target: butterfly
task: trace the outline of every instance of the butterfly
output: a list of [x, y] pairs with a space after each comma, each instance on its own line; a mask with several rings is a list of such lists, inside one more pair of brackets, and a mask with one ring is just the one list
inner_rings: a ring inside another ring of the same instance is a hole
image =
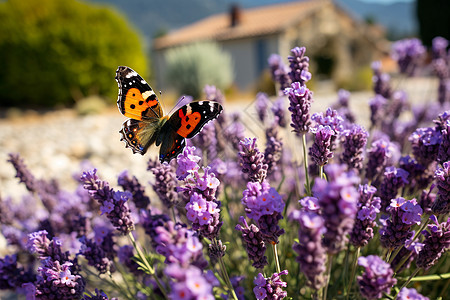
[[125, 66], [119, 66], [116, 72], [115, 78], [118, 84], [119, 90], [117, 103], [120, 111], [123, 115], [129, 118], [124, 122], [120, 131], [121, 137], [121, 141], [125, 141], [127, 148], [131, 148], [134, 153], [145, 154], [151, 145], [160, 146], [160, 153], [159, 158], [161, 162], [169, 161], [183, 151], [186, 144], [186, 138], [191, 138], [200, 132], [205, 124], [214, 119], [222, 112], [223, 108], [218, 102], [203, 100], [205, 101], [194, 101], [183, 106], [177, 110], [171, 115], [165, 115], [156, 94], [147, 82], [136, 72], [130, 68]]

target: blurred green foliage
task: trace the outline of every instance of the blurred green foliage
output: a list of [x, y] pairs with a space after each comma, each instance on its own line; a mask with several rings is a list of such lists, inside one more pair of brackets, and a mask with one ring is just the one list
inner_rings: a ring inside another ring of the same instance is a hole
[[94, 94], [115, 98], [117, 94], [117, 85], [114, 78], [117, 65], [128, 65], [145, 76], [147, 69], [147, 61], [138, 34], [120, 14], [105, 6], [93, 5], [73, 0], [11, 0], [0, 3], [0, 55], [1, 59], [0, 86], [0, 106], [38, 106], [73, 105], [74, 99]]
[[166, 55], [167, 67], [167, 79], [177, 90], [181, 94], [187, 94], [192, 96], [197, 100], [202, 93], [203, 89], [205, 85], [214, 85], [221, 90], [225, 90], [232, 84], [233, 78], [233, 73], [231, 57], [230, 55], [222, 51], [220, 47], [215, 43], [209, 42], [203, 42], [179, 47], [168, 50]]
[[337, 89], [344, 89], [349, 91], [353, 91], [370, 90], [372, 87], [373, 82], [372, 79], [373, 74], [372, 69], [368, 66], [364, 66], [357, 69], [356, 72], [352, 73], [352, 76], [340, 80], [336, 83]]

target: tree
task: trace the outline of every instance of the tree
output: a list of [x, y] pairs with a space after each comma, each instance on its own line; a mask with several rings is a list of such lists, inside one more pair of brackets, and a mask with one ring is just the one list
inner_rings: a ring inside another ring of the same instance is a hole
[[147, 68], [146, 58], [138, 35], [120, 14], [107, 7], [88, 4], [72, 0], [10, 0], [0, 4], [0, 55], [1, 59], [0, 84], [0, 100], [2, 106], [49, 106], [73, 104], [75, 94], [84, 96], [95, 94], [115, 98], [117, 94], [117, 86], [114, 80], [115, 71], [118, 65], [128, 65], [145, 75]]
[[440, 36], [450, 40], [450, 1], [446, 0], [435, 0], [431, 1], [427, 0], [417, 0], [416, 8], [416, 12], [418, 20], [419, 26], [419, 33], [423, 43], [428, 46], [431, 46], [432, 40], [435, 36]]

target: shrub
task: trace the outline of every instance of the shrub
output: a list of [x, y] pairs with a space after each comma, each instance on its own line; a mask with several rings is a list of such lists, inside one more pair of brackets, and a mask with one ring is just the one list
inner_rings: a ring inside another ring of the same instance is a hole
[[93, 94], [116, 97], [116, 85], [111, 82], [112, 75], [119, 64], [126, 64], [145, 74], [146, 68], [146, 59], [137, 33], [130, 27], [122, 16], [107, 7], [82, 3], [72, 0], [61, 1], [57, 0], [28, 1], [12, 0], [0, 4], [0, 18], [2, 22], [0, 29], [0, 56], [2, 60], [2, 71], [0, 75], [0, 97], [2, 105], [11, 106], [49, 106], [73, 104], [73, 94], [81, 94], [85, 96]]
[[174, 48], [168, 51], [166, 55], [167, 66], [167, 80], [177, 89], [179, 93], [191, 95], [196, 99], [200, 96], [205, 85], [214, 85], [223, 90], [229, 87], [232, 82], [232, 66], [231, 57], [227, 54], [223, 52], [217, 44], [210, 42], [198, 43], [185, 46]]

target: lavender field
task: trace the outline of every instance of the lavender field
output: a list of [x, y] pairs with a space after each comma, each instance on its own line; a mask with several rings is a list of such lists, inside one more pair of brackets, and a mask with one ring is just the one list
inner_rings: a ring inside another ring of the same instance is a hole
[[398, 65], [399, 73], [385, 74], [379, 61], [372, 64], [373, 86], [371, 91], [350, 93], [344, 90], [335, 92], [322, 83], [309, 91], [308, 82], [315, 75], [310, 73], [307, 47], [295, 47], [287, 59], [274, 54], [268, 59], [279, 98], [260, 93], [250, 99], [228, 102], [221, 91], [212, 86], [205, 87], [206, 99], [221, 103], [225, 109], [217, 119], [207, 124], [199, 134], [188, 141], [184, 151], [169, 163], [159, 163], [155, 147], [145, 156], [135, 155], [120, 141], [118, 131], [125, 118], [116, 110], [97, 115], [77, 116], [73, 111], [61, 111], [40, 116], [0, 121], [0, 158], [3, 162], [0, 172], [0, 219], [3, 238], [0, 259], [0, 286], [6, 299], [173, 299], [447, 299], [450, 268], [447, 251], [450, 246], [450, 132], [450, 57], [447, 40], [436, 38], [431, 49], [426, 49], [416, 38], [395, 43], [392, 51]]

